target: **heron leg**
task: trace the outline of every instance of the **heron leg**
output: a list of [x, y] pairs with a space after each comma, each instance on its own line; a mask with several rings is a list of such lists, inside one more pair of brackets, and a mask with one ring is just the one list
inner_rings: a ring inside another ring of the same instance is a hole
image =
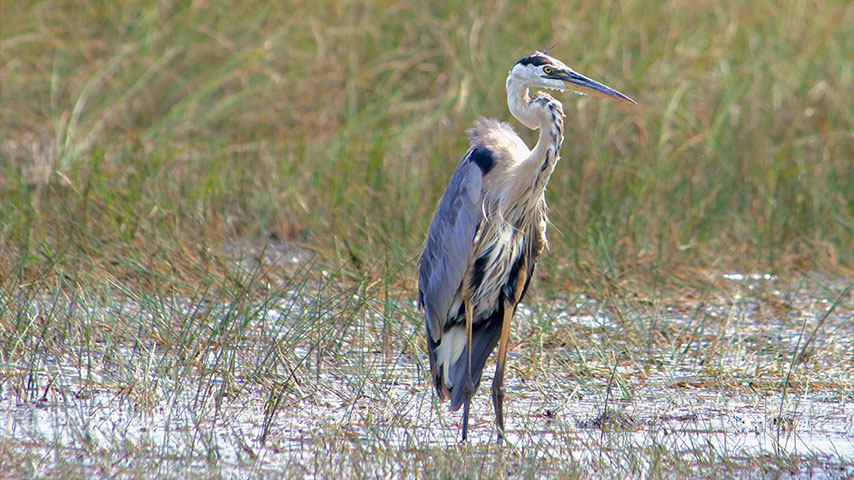
[[466, 377], [463, 386], [464, 392], [463, 423], [462, 440], [465, 441], [467, 437], [468, 421], [471, 399], [475, 391], [475, 387], [473, 382], [471, 368], [471, 349], [472, 341], [473, 307], [470, 301], [465, 301], [466, 328], [466, 344], [465, 348], [466, 362]]
[[503, 401], [505, 396], [504, 377], [506, 358], [508, 347], [510, 327], [513, 314], [513, 305], [506, 301], [504, 307], [504, 312], [499, 343], [498, 360], [492, 386], [492, 397], [494, 406], [497, 431], [497, 439], [500, 444], [504, 438], [504, 428]]
[[528, 276], [528, 272], [524, 269], [520, 269], [516, 279], [516, 283], [512, 299], [505, 299], [503, 317], [499, 342], [498, 361], [492, 387], [492, 394], [496, 417], [497, 437], [498, 443], [503, 442], [505, 431], [504, 426], [503, 403], [505, 395], [504, 376], [510, 329], [512, 318], [515, 312], [515, 306], [521, 299]]

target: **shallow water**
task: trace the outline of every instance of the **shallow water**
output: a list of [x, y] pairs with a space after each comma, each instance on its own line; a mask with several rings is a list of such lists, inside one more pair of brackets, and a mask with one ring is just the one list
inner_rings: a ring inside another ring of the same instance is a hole
[[[214, 460], [224, 472], [239, 472], [249, 464], [262, 469], [286, 462], [315, 462], [318, 454], [318, 436], [356, 438], [363, 443], [379, 443], [403, 451], [426, 442], [450, 447], [458, 443], [460, 416], [437, 408], [431, 392], [425, 392], [415, 366], [401, 362], [375, 374], [385, 382], [359, 393], [342, 374], [324, 376], [325, 391], [308, 399], [291, 398], [279, 412], [265, 444], [260, 441], [264, 426], [266, 393], [259, 389], [244, 391], [239, 398], [216, 405], [214, 401], [200, 402], [191, 389], [169, 394], [166, 387], [146, 409], [114, 390], [90, 388], [71, 395], [77, 388], [71, 381], [60, 391], [63, 379], [55, 378], [56, 385], [45, 397], [23, 402], [5, 394], [0, 399], [0, 420], [5, 438], [23, 448], [50, 454], [60, 451], [96, 466], [98, 453], [103, 454], [132, 446], [180, 459], [185, 468], [205, 469]], [[532, 450], [535, 457], [566, 457], [584, 463], [622, 448], [646, 449], [661, 446], [672, 452], [682, 451], [687, 461], [694, 461], [697, 450], [708, 450], [727, 457], [746, 458], [768, 455], [802, 456], [850, 466], [854, 464], [854, 403], [820, 398], [820, 394], [799, 394], [796, 413], [779, 421], [779, 398], [767, 397], [758, 404], [755, 398], [698, 389], [675, 399], [673, 392], [652, 388], [636, 391], [634, 400], [613, 402], [608, 406], [622, 418], [604, 431], [596, 420], [605, 406], [599, 396], [559, 398], [562, 385], [555, 386], [549, 399], [511, 375], [506, 409], [508, 448]], [[494, 442], [493, 417], [485, 387], [473, 404], [470, 438], [473, 445]]]
[[[601, 302], [580, 297], [572, 302], [556, 302], [548, 312], [521, 306], [514, 330], [517, 346], [511, 351], [506, 386], [507, 450], [524, 458], [569, 461], [596, 469], [607, 464], [617, 471], [650, 469], [651, 453], [660, 449], [690, 465], [729, 460], [745, 477], [762, 476], [755, 463], [762, 458], [784, 458], [789, 477], [843, 478], [854, 474], [854, 369], [848, 361], [854, 331], [850, 301], [827, 315], [828, 299], [796, 296], [768, 276], [739, 276], [723, 275], [737, 287], [727, 300], [705, 304], [705, 318], [696, 314], [697, 304], [656, 310], [657, 331], [683, 334], [676, 350], [653, 345], [647, 352], [612, 353], [626, 346], [609, 348], [631, 321]], [[77, 350], [62, 358], [43, 356], [39, 365], [6, 365], [0, 398], [0, 428], [11, 458], [42, 459], [21, 471], [48, 472], [63, 457], [94, 472], [138, 468], [140, 461], [157, 474], [185, 470], [238, 476], [247, 472], [286, 473], [317, 471], [319, 462], [353, 463], [352, 455], [377, 455], [374, 450], [397, 452], [388, 471], [406, 469], [406, 458], [433, 447], [452, 448], [458, 444], [461, 416], [438, 404], [426, 380], [424, 360], [410, 355], [399, 341], [387, 348], [375, 334], [388, 326], [379, 308], [365, 308], [356, 327], [346, 323], [323, 348], [314, 330], [293, 341], [297, 326], [292, 318], [314, 308], [325, 322], [341, 321], [324, 305], [314, 305], [312, 300], [285, 298], [276, 303], [256, 307], [240, 343], [209, 350], [197, 363], [167, 370], [163, 353], [155, 344], [114, 347], [109, 360]], [[493, 414], [489, 398], [490, 365], [472, 407], [470, 445], [494, 446]], [[810, 372], [783, 388], [793, 351], [805, 342], [801, 330], [808, 331], [824, 317], [821, 334], [815, 338]], [[544, 324], [551, 331], [566, 329], [575, 346], [540, 348], [532, 344]], [[287, 345], [280, 353], [284, 358], [267, 377], [251, 373], [262, 364], [257, 358], [271, 353], [258, 345]], [[787, 297], [787, 309], [769, 315], [768, 297]], [[131, 302], [113, 308], [139, 316], [140, 308]], [[583, 359], [590, 374], [581, 375], [568, 369]], [[229, 305], [209, 304], [211, 312], [228, 312]], [[223, 370], [223, 357], [237, 365]], [[175, 307], [192, 311], [193, 301]], [[827, 364], [827, 372], [813, 367]]]

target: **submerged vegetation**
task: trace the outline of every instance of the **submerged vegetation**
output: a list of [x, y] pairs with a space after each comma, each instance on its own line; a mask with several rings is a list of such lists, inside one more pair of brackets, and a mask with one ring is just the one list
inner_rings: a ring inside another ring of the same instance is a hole
[[[601, 3], [547, 2], [536, 5], [408, 2], [113, 2], [52, 0], [3, 4], [0, 18], [0, 453], [1, 477], [188, 476], [456, 477], [461, 471], [481, 477], [762, 477], [772, 474], [836, 477], [854, 476], [854, 317], [854, 101], [854, 7], [847, 1], [710, 4], [687, 1]], [[456, 444], [459, 419], [435, 403], [426, 377], [421, 318], [414, 305], [415, 261], [436, 203], [466, 146], [465, 129], [480, 115], [508, 120], [503, 83], [511, 63], [534, 49], [548, 48], [571, 65], [638, 100], [637, 107], [565, 95], [566, 141], [548, 193], [551, 240], [513, 330], [508, 375], [507, 425], [511, 446], [494, 445], [489, 396], [482, 387], [473, 406], [472, 442]]]

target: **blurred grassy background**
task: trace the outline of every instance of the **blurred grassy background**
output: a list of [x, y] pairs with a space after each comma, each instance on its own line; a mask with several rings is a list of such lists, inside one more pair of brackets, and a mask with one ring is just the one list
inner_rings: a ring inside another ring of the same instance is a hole
[[[235, 242], [259, 243], [280, 239], [318, 252], [324, 260], [356, 272], [381, 263], [409, 288], [429, 218], [466, 144], [464, 130], [480, 115], [510, 120], [504, 97], [504, 78], [511, 64], [532, 50], [546, 48], [571, 66], [637, 99], [636, 107], [566, 95], [567, 139], [548, 193], [553, 230], [539, 275], [544, 284], [589, 282], [603, 272], [613, 277], [677, 271], [683, 267], [841, 270], [854, 259], [854, 10], [848, 0], [747, 2], [541, 2], [532, 7], [501, 0], [473, 5], [467, 2], [257, 1], [61, 1], [3, 2], [0, 131], [0, 271], [6, 287], [66, 277], [82, 282], [115, 278], [163, 289], [216, 275], [222, 245]], [[531, 143], [535, 135], [519, 132]]]

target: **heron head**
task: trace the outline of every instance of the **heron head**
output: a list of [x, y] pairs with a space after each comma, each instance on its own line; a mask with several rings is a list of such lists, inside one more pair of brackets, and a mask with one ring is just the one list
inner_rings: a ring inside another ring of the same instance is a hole
[[562, 62], [542, 52], [535, 52], [534, 54], [524, 57], [515, 64], [511, 70], [507, 82], [521, 82], [527, 87], [538, 87], [562, 91], [570, 90], [582, 94], [588, 94], [599, 97], [611, 99], [627, 103], [637, 103], [627, 96], [605, 85], [576, 72]]

